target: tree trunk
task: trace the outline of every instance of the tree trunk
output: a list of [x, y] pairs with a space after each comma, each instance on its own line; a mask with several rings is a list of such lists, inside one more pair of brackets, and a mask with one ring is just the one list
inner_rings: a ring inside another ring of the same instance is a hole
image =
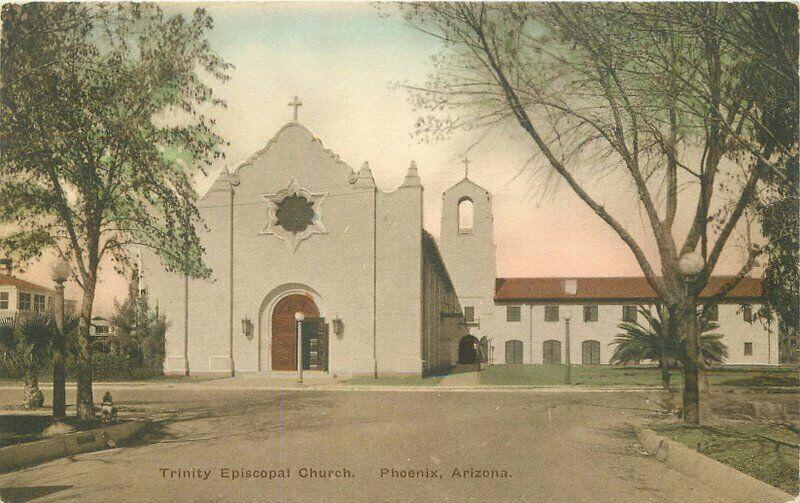
[[661, 372], [662, 388], [668, 391], [670, 390], [670, 381], [671, 377], [670, 374], [669, 361], [665, 354], [662, 354], [659, 363], [660, 368]]
[[77, 380], [77, 416], [83, 420], [94, 420], [94, 410], [92, 384], [92, 362], [90, 332], [93, 304], [96, 283], [93, 273], [92, 278], [84, 284], [84, 291], [82, 303], [80, 327], [78, 337]]
[[696, 426], [700, 424], [699, 364], [699, 343], [696, 310], [692, 301], [684, 305], [681, 311], [680, 322], [680, 333], [686, 342], [686, 353], [683, 359], [684, 388], [683, 393], [683, 420], [686, 425]]
[[24, 406], [29, 409], [37, 409], [43, 406], [44, 399], [43, 394], [38, 386], [38, 377], [36, 369], [30, 367], [25, 370], [24, 379], [24, 399], [25, 401]]
[[709, 390], [709, 384], [707, 371], [705, 362], [701, 355], [699, 359], [698, 366], [698, 375], [699, 389], [701, 393], [707, 393]]

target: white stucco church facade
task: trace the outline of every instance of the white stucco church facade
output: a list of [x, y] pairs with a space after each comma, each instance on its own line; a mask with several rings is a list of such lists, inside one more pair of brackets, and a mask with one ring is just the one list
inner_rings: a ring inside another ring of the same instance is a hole
[[[168, 321], [165, 373], [203, 373], [258, 372], [272, 374], [295, 371], [299, 360], [305, 370], [339, 376], [386, 374], [418, 374], [444, 368], [455, 362], [458, 339], [462, 335], [461, 308], [434, 239], [423, 229], [423, 187], [413, 162], [402, 184], [390, 193], [377, 188], [367, 163], [355, 172], [296, 120], [283, 126], [265, 147], [236, 168], [234, 173], [223, 172], [197, 205], [208, 229], [197, 229], [214, 277], [209, 280], [191, 280], [163, 271], [152, 255], [145, 263], [149, 294]], [[298, 347], [296, 315], [301, 312], [302, 347]]]
[[[439, 245], [423, 227], [423, 186], [413, 161], [402, 184], [390, 193], [377, 188], [367, 163], [355, 172], [299, 122], [293, 121], [283, 126], [265, 146], [231, 172], [222, 172], [198, 205], [207, 228], [197, 229], [213, 274], [211, 280], [196, 280], [165, 272], [154, 256], [146, 256], [143, 265], [150, 297], [167, 320], [165, 373], [172, 374], [203, 374], [258, 373], [278, 376], [296, 371], [298, 364], [308, 372], [339, 377], [366, 375], [425, 374], [445, 370], [476, 353], [487, 363], [560, 363], [563, 359], [563, 313], [567, 305], [576, 308], [571, 346], [572, 363], [608, 364], [617, 324], [631, 306], [652, 303], [653, 295], [641, 278], [496, 278], [492, 194], [466, 177], [444, 192]], [[744, 306], [753, 310], [761, 295], [758, 280], [746, 280], [718, 310], [733, 363], [777, 363], [777, 336], [769, 336], [757, 325], [737, 321]]]

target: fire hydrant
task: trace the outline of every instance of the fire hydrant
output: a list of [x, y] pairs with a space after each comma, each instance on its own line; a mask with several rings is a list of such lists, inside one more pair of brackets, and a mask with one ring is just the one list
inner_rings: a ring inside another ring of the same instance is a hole
[[113, 405], [113, 401], [111, 393], [108, 390], [104, 395], [101, 405], [101, 422], [106, 423], [113, 423], [117, 421], [117, 408]]

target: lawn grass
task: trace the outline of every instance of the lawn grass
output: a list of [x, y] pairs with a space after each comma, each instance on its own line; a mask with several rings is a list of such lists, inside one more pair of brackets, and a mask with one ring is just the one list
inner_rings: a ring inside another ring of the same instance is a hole
[[439, 375], [435, 376], [425, 377], [411, 375], [409, 376], [388, 376], [375, 378], [371, 377], [354, 377], [343, 381], [345, 384], [371, 386], [435, 386], [439, 384], [444, 376]]
[[794, 371], [779, 369], [753, 369], [746, 372], [739, 371], [735, 373], [721, 371], [711, 373], [709, 377], [712, 383], [720, 385], [731, 386], [756, 387], [781, 387], [800, 386], [800, 375], [795, 369]]
[[[653, 368], [631, 367], [618, 367], [594, 365], [572, 366], [571, 373], [571, 385], [603, 387], [607, 386], [660, 386], [660, 370]], [[480, 373], [480, 384], [485, 385], [499, 386], [514, 385], [541, 386], [560, 385], [565, 384], [565, 367], [561, 365], [495, 365], [485, 366]], [[673, 370], [673, 382], [678, 376], [678, 372]]]
[[[635, 387], [642, 386], [661, 387], [660, 369], [653, 367], [623, 367], [603, 365], [573, 365], [571, 371], [571, 385], [592, 387], [623, 386]], [[565, 367], [561, 365], [524, 365], [492, 365], [484, 366], [480, 374], [480, 383], [484, 385], [503, 386], [512, 385], [535, 386], [565, 385]], [[707, 370], [709, 385], [754, 387], [775, 386], [799, 386], [800, 381], [796, 370], [787, 368], [739, 367], [721, 367]], [[680, 369], [674, 369], [670, 371], [671, 379], [671, 388], [680, 389], [684, 383]]]
[[788, 429], [777, 426], [752, 423], [708, 425], [697, 428], [687, 428], [682, 425], [661, 425], [652, 427], [655, 431], [712, 458], [782, 490], [790, 494], [798, 494], [798, 463], [800, 435]]

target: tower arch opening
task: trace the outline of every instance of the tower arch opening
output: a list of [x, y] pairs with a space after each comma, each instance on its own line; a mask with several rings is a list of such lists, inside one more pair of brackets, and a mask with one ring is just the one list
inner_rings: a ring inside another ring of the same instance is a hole
[[474, 222], [474, 204], [471, 198], [467, 197], [462, 197], [458, 202], [458, 227], [459, 233], [472, 233]]

